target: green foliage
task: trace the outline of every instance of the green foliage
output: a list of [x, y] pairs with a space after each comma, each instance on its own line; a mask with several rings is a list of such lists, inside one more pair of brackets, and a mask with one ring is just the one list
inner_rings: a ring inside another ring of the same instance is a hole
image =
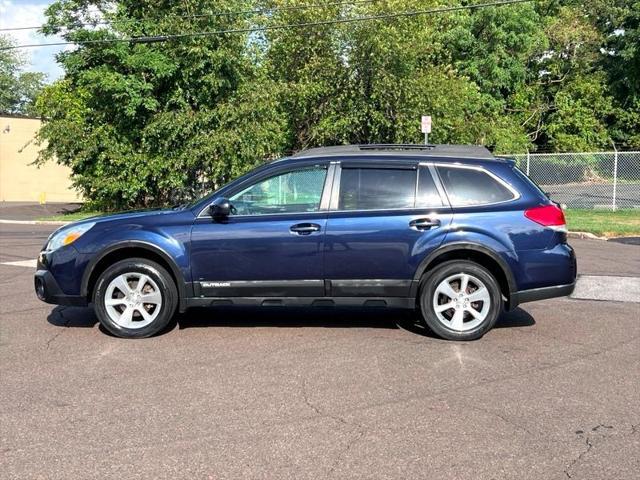
[[459, 72], [471, 78], [481, 89], [500, 100], [512, 94], [526, 82], [535, 78], [536, 71], [530, 61], [548, 48], [548, 40], [543, 30], [543, 17], [535, 9], [533, 4], [522, 4], [507, 8], [489, 8], [460, 14], [460, 21], [444, 35], [447, 47], [446, 51]]
[[615, 120], [611, 124], [612, 136], [624, 147], [632, 148], [640, 146], [640, 1], [617, 0], [614, 5], [604, 4], [602, 10], [610, 21], [598, 23], [604, 38], [606, 55], [600, 60], [604, 70], [607, 74], [617, 109], [614, 115]]
[[[96, 207], [113, 209], [170, 204], [197, 196], [263, 162], [305, 147], [331, 144], [385, 142], [422, 142], [419, 123], [421, 114], [431, 114], [434, 120], [433, 143], [483, 143], [501, 154], [540, 149], [557, 151], [606, 149], [612, 140], [626, 147], [640, 147], [640, 101], [638, 47], [639, 2], [635, 0], [543, 0], [528, 4], [366, 22], [326, 24], [313, 27], [277, 29], [264, 32], [185, 37], [159, 43], [123, 42], [85, 45], [58, 55], [66, 76], [44, 90], [37, 103], [45, 122], [39, 136], [44, 148], [39, 161], [54, 159], [71, 167], [75, 184]], [[351, 16], [372, 16], [451, 5], [443, 0], [385, 0], [309, 9], [277, 8], [308, 4], [300, 0], [186, 0], [179, 2], [148, 0], [57, 0], [47, 11], [46, 33], [57, 33], [73, 41], [161, 35], [328, 21]], [[209, 15], [258, 8], [264, 11], [259, 15]], [[112, 21], [110, 26], [85, 27], [81, 24], [103, 18]]]
[[[39, 99], [38, 106], [45, 120], [40, 136], [44, 147], [40, 161], [55, 158], [72, 169], [75, 186], [97, 207], [111, 209], [172, 204], [184, 201], [247, 170], [262, 160], [275, 157], [284, 147], [284, 122], [276, 97], [277, 87], [254, 66], [246, 49], [247, 36], [230, 35], [225, 37], [188, 38], [171, 43], [132, 44], [124, 43], [93, 44], [59, 56], [66, 72], [65, 78], [48, 87]], [[74, 39], [112, 38], [118, 35], [151, 35], [176, 31], [231, 28], [246, 25], [245, 21], [236, 17], [193, 19], [179, 16], [205, 11], [210, 2], [191, 1], [169, 6], [153, 1], [119, 1], [115, 10], [104, 2], [62, 0], [50, 6], [48, 30], [54, 32], [61, 25], [67, 25], [71, 32], [64, 35]], [[72, 28], [85, 17], [93, 2], [106, 18], [116, 21], [112, 30]], [[212, 6], [216, 11], [243, 7], [242, 3], [228, 1]]]
[[1, 50], [14, 44], [8, 38], [0, 36], [0, 113], [18, 114], [31, 115], [35, 114], [34, 105], [34, 101], [44, 84], [45, 78], [45, 74], [37, 72], [25, 72], [20, 70], [24, 65], [24, 61], [18, 54], [16, 50]]
[[557, 152], [581, 152], [605, 149], [609, 147], [610, 139], [606, 126], [606, 118], [613, 113], [613, 99], [609, 96], [604, 83], [603, 75], [593, 74], [589, 76], [582, 76], [574, 78], [563, 88], [558, 91], [554, 98], [554, 110], [548, 115], [547, 124], [544, 131], [549, 145]]
[[[287, 86], [285, 98], [286, 110], [290, 116], [291, 147], [295, 149], [318, 145], [343, 143], [400, 142], [414, 143], [423, 141], [419, 126], [420, 115], [428, 113], [433, 116], [436, 127], [431, 138], [435, 143], [485, 143], [503, 152], [513, 148], [525, 148], [529, 143], [524, 130], [515, 121], [504, 116], [504, 105], [470, 78], [455, 69], [448, 54], [446, 27], [452, 18], [426, 16], [387, 22], [368, 22], [323, 28], [313, 32], [312, 42], [308, 31], [300, 30], [277, 31], [268, 35], [267, 65], [271, 75]], [[424, 1], [364, 4], [353, 8], [352, 15], [366, 16], [425, 8]], [[319, 13], [310, 11], [280, 12], [276, 22], [288, 24], [333, 19], [345, 15], [337, 10], [326, 9]]]

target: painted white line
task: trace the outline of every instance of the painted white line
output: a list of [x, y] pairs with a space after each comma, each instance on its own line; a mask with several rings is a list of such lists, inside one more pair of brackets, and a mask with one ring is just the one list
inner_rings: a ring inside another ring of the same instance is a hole
[[640, 277], [603, 276], [581, 275], [578, 279], [575, 289], [571, 297], [577, 299], [603, 300], [640, 303]]
[[5, 224], [28, 225], [66, 225], [72, 222], [67, 221], [59, 221], [37, 220], [18, 220], [0, 219], [0, 224]]
[[0, 263], [0, 265], [15, 266], [21, 267], [36, 268], [37, 264], [37, 260], [35, 259], [31, 259], [33, 260], [24, 260], [18, 261], [4, 262]]

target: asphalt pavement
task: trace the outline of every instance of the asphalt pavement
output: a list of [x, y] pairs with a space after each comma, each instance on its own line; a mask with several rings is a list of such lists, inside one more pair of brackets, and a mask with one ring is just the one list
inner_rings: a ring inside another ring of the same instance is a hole
[[[480, 340], [468, 343], [447, 342], [431, 337], [408, 313], [372, 310], [194, 310], [180, 316], [176, 326], [164, 335], [144, 340], [121, 340], [103, 332], [90, 309], [56, 307], [39, 302], [33, 292], [33, 269], [0, 264], [0, 479], [172, 478], [208, 479], [362, 479], [633, 479], [640, 469], [640, 303], [562, 299], [526, 304], [501, 318], [496, 328]], [[592, 240], [574, 240], [581, 275], [640, 276], [640, 247]], [[0, 262], [34, 259], [53, 226], [0, 225]]]
[[[613, 184], [575, 183], [568, 184], [548, 185], [542, 185], [541, 187], [545, 192], [549, 193], [551, 199], [562, 204], [568, 205], [572, 208], [586, 208], [603, 207], [611, 205], [613, 194]], [[640, 183], [623, 182], [616, 185], [616, 203], [618, 208], [636, 208], [640, 207]]]
[[0, 202], [0, 219], [8, 220], [27, 221], [37, 220], [46, 218], [75, 212], [81, 208], [82, 204], [78, 203], [49, 203], [41, 204], [33, 202], [3, 202]]

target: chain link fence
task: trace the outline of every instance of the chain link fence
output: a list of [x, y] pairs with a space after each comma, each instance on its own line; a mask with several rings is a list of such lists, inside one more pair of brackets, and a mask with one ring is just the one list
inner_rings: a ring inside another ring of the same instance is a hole
[[568, 208], [595, 209], [607, 209], [638, 208], [640, 213], [640, 150], [629, 152], [569, 153], [542, 153], [513, 155], [509, 156], [515, 159], [519, 168], [524, 172], [548, 194], [551, 199], [564, 205]]

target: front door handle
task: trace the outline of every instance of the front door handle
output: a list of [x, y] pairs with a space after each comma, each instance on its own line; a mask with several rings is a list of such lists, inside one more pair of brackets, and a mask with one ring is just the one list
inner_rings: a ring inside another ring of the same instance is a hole
[[431, 228], [440, 226], [440, 221], [437, 219], [423, 218], [422, 218], [411, 221], [409, 224], [410, 227], [416, 230], [422, 231], [431, 229]]
[[290, 231], [299, 235], [308, 235], [321, 229], [320, 225], [313, 223], [299, 223], [301, 224], [296, 224], [290, 227]]

